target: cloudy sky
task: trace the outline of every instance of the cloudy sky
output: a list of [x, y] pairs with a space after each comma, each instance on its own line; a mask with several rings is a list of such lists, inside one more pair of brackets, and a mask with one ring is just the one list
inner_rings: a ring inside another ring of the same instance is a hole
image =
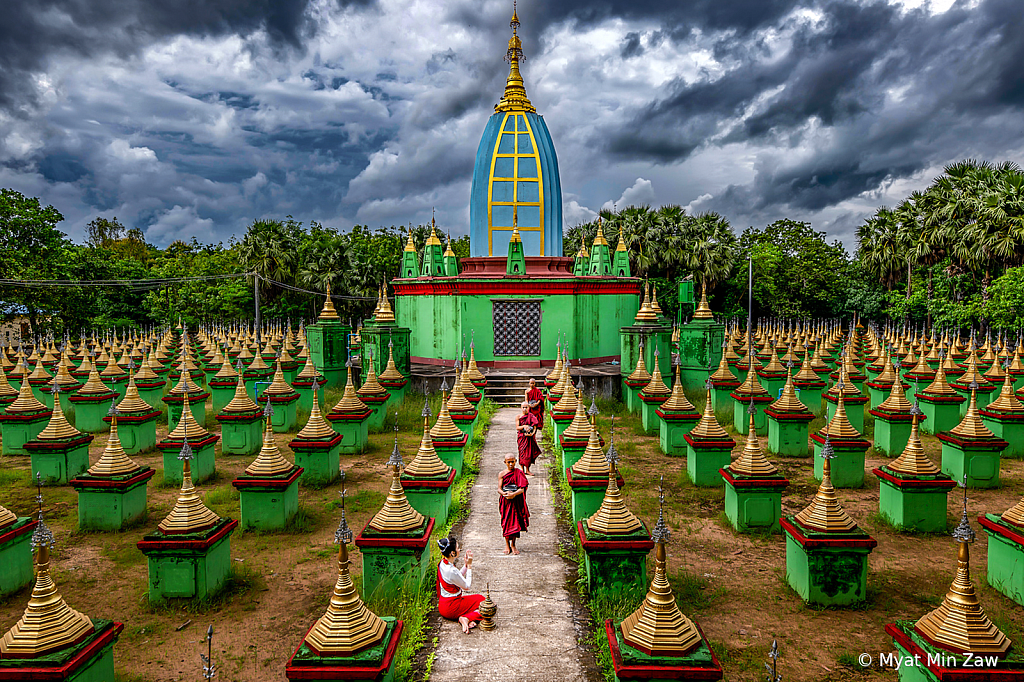
[[[467, 232], [471, 168], [480, 134], [504, 86], [510, 0], [9, 0], [0, 27], [0, 184], [40, 198], [65, 214], [64, 230], [77, 239], [94, 216], [116, 217], [161, 246], [181, 237], [217, 242], [240, 234], [254, 218], [287, 216], [343, 228], [426, 222], [435, 206], [440, 223], [456, 235]], [[782, 217], [805, 220], [852, 245], [851, 232], [866, 215], [926, 185], [950, 161], [968, 157], [1024, 162], [1024, 12], [1018, 0], [524, 0], [519, 4], [528, 93], [551, 130], [558, 153], [567, 226], [589, 218], [606, 203], [679, 204], [723, 213], [738, 230]]]

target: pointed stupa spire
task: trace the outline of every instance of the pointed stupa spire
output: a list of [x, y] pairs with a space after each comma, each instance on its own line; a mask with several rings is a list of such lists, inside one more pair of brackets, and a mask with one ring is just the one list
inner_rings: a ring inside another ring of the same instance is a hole
[[272, 410], [272, 403], [268, 402], [264, 412], [265, 425], [261, 450], [254, 461], [245, 469], [245, 475], [266, 477], [283, 475], [291, 471], [295, 467], [281, 453], [275, 440], [271, 420]]
[[762, 452], [754, 424], [756, 409], [752, 398], [748, 408], [749, 421], [748, 432], [743, 450], [739, 458], [728, 467], [732, 472], [749, 476], [775, 476], [778, 472], [777, 467], [768, 460]]
[[395, 418], [395, 432], [394, 447], [388, 463], [392, 470], [392, 481], [384, 505], [374, 516], [368, 524], [370, 528], [380, 532], [405, 532], [421, 527], [425, 519], [423, 515], [412, 507], [409, 503], [401, 483], [401, 471], [403, 462], [398, 443], [397, 412]]
[[158, 525], [158, 531], [167, 534], [182, 534], [193, 533], [209, 529], [218, 523], [220, 519], [214, 512], [205, 506], [192, 481], [190, 462], [194, 455], [186, 436], [183, 442], [182, 448], [178, 457], [183, 463], [183, 479], [179, 496], [172, 510]]
[[117, 423], [119, 412], [118, 408], [112, 405], [108, 414], [111, 418], [111, 422], [107, 444], [100, 458], [86, 472], [91, 476], [105, 477], [125, 475], [139, 470], [140, 466], [127, 456], [119, 439]]
[[845, 512], [836, 495], [835, 489], [831, 481], [831, 461], [835, 456], [829, 437], [827, 435], [821, 454], [823, 461], [823, 477], [814, 498], [809, 505], [796, 515], [795, 520], [806, 527], [823, 532], [848, 532], [857, 528], [856, 522]]
[[429, 403], [425, 403], [425, 407], [422, 413], [424, 418], [423, 433], [418, 451], [414, 459], [405, 469], [405, 475], [415, 477], [436, 477], [450, 474], [450, 467], [441, 460], [436, 453], [429, 429]]
[[706, 279], [702, 281], [701, 298], [693, 316], [694, 319], [713, 319], [714, 315], [710, 308], [707, 298], [706, 285]]
[[514, 1], [512, 18], [509, 24], [513, 34], [509, 40], [505, 60], [510, 64], [510, 70], [507, 79], [505, 91], [500, 100], [495, 106], [495, 112], [523, 112], [536, 113], [536, 110], [528, 98], [519, 65], [525, 58], [523, 53], [521, 40], [518, 35], [519, 22]]
[[700, 644], [702, 639], [694, 623], [679, 610], [673, 591], [667, 577], [667, 554], [666, 547], [670, 534], [664, 519], [663, 479], [659, 489], [659, 517], [652, 533], [656, 546], [654, 575], [644, 600], [640, 607], [623, 620], [620, 626], [624, 641], [631, 647], [652, 656], [684, 656]]
[[347, 545], [353, 538], [353, 534], [347, 523], [345, 515], [345, 499], [347, 492], [344, 488], [345, 475], [342, 471], [342, 515], [335, 537], [335, 542], [339, 543], [338, 564], [338, 577], [326, 612], [316, 623], [304, 639], [305, 644], [318, 655], [348, 656], [382, 641], [387, 630], [386, 624], [363, 603], [351, 578]]
[[939, 468], [925, 453], [919, 432], [919, 418], [922, 413], [916, 401], [910, 412], [912, 416], [911, 430], [907, 444], [902, 454], [884, 468], [898, 473], [916, 476], [938, 476], [941, 472]]
[[318, 317], [318, 320], [323, 321], [327, 320], [332, 321], [340, 319], [334, 306], [331, 296], [331, 286], [328, 282], [324, 306]]
[[643, 529], [643, 524], [627, 507], [617, 483], [618, 474], [616, 465], [618, 459], [618, 455], [614, 445], [614, 422], [612, 422], [608, 450], [605, 456], [608, 473], [608, 482], [605, 494], [600, 507], [587, 521], [588, 530], [607, 535], [621, 535], [634, 533]]

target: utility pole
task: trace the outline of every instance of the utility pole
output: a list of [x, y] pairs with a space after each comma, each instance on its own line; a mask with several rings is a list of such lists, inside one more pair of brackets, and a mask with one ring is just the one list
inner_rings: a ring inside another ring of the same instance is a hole
[[262, 348], [260, 341], [260, 307], [259, 284], [259, 275], [253, 272], [254, 278], [254, 289], [255, 311], [255, 326], [257, 346]]

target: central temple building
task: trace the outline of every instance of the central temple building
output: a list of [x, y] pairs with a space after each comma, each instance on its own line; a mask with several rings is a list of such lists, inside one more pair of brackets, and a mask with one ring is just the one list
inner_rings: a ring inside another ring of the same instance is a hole
[[[555, 147], [546, 124], [529, 100], [519, 66], [523, 53], [518, 32], [520, 22], [514, 12], [506, 57], [510, 67], [505, 90], [485, 128], [476, 155], [470, 202], [470, 257], [458, 262], [450, 248], [445, 250], [434, 225], [422, 253], [418, 253], [410, 235], [403, 257], [399, 277], [393, 280], [395, 328], [409, 329], [407, 357], [398, 362], [450, 366], [473, 346], [480, 367], [528, 369], [554, 365], [558, 345], [574, 364], [612, 363], [620, 359], [620, 329], [632, 324], [640, 306], [641, 282], [630, 275], [628, 254], [620, 237], [614, 251], [600, 228], [589, 252], [584, 247], [573, 257], [563, 257], [562, 197]], [[387, 354], [377, 350], [376, 363], [386, 362]]]

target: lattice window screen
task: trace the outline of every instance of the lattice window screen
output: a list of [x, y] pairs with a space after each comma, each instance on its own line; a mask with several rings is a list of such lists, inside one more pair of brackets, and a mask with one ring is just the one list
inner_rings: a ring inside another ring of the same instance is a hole
[[540, 356], [540, 334], [541, 312], [540, 301], [518, 300], [493, 301], [494, 354], [501, 356]]

